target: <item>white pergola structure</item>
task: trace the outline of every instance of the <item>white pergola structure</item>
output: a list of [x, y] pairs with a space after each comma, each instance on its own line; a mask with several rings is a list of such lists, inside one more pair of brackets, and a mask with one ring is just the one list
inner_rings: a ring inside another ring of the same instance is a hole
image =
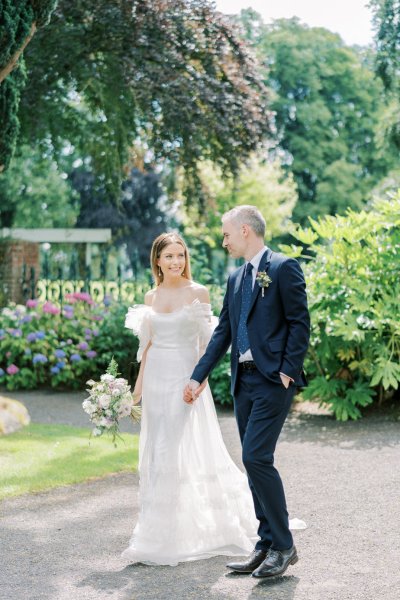
[[111, 229], [105, 228], [94, 229], [84, 228], [34, 228], [30, 229], [26, 228], [4, 228], [0, 230], [0, 237], [37, 243], [82, 243], [86, 244], [85, 263], [88, 267], [91, 262], [92, 243], [105, 243], [111, 240]]

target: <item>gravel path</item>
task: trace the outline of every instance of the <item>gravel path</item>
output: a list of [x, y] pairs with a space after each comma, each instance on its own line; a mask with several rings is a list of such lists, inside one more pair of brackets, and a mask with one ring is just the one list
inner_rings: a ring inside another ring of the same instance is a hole
[[[400, 556], [399, 532], [400, 528], [400, 423], [383, 418], [371, 417], [357, 423], [336, 424], [329, 416], [293, 411], [286, 423], [276, 455], [276, 462], [284, 479], [291, 516], [301, 517], [309, 524], [307, 530], [294, 533], [301, 560], [279, 579], [258, 581], [246, 575], [237, 575], [227, 572], [224, 557], [184, 564], [174, 568], [124, 564], [118, 556], [127, 543], [138, 511], [136, 498], [138, 479], [136, 474], [113, 475], [101, 480], [3, 501], [0, 505], [0, 600], [224, 600], [228, 599], [245, 600], [398, 600], [400, 596], [400, 578], [398, 567]], [[63, 394], [28, 392], [6, 394], [17, 399], [23, 399], [34, 422], [57, 422], [80, 426], [89, 426], [80, 406], [84, 394]], [[240, 463], [240, 449], [234, 419], [229, 412], [221, 411], [219, 416], [224, 438], [234, 459]]]

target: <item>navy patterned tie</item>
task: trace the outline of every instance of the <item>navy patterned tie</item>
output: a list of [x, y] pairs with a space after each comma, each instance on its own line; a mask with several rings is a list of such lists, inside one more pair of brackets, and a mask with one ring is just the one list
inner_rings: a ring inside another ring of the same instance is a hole
[[238, 329], [237, 344], [240, 354], [244, 354], [250, 347], [247, 328], [247, 324], [246, 323], [250, 307], [252, 294], [252, 274], [253, 264], [248, 263], [243, 281], [242, 292], [242, 299], [240, 315]]

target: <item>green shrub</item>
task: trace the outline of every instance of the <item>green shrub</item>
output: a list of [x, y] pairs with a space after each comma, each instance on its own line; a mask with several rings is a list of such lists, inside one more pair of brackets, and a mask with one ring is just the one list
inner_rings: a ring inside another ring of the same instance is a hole
[[0, 318], [0, 383], [11, 389], [34, 389], [40, 386], [62, 387], [75, 389], [82, 388], [88, 378], [96, 378], [105, 371], [112, 354], [118, 362], [122, 375], [129, 378], [135, 375], [137, 367], [135, 361], [138, 343], [136, 339], [129, 330], [124, 328], [124, 317], [128, 307], [106, 301], [104, 305], [95, 304], [89, 295], [84, 293], [77, 293], [66, 296], [66, 303], [61, 308], [49, 302], [42, 303], [35, 300], [28, 300], [27, 306], [11, 305], [1, 310]]
[[[330, 406], [338, 420], [356, 419], [361, 416], [361, 409], [376, 400], [380, 403], [393, 396], [398, 387], [400, 379], [400, 333], [399, 310], [400, 286], [400, 193], [394, 198], [374, 201], [370, 211], [353, 212], [349, 209], [345, 216], [329, 216], [315, 221], [310, 218], [311, 228], [297, 231], [296, 238], [306, 246], [310, 262], [305, 266], [312, 326], [311, 342], [306, 361], [306, 368], [310, 384], [301, 395], [306, 399], [315, 399]], [[304, 249], [298, 247], [281, 247], [284, 252], [299, 256]]]

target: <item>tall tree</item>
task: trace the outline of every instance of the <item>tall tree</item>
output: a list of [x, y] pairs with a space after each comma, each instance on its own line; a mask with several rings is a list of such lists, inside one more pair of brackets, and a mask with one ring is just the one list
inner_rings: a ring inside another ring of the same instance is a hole
[[389, 151], [391, 149], [398, 153], [400, 149], [400, 34], [400, 0], [372, 0], [370, 4], [374, 10], [374, 22], [376, 30], [375, 40], [377, 48], [376, 69], [383, 82], [387, 95], [387, 106], [384, 111], [380, 130], [383, 134], [382, 139]]
[[236, 171], [241, 162], [269, 132], [269, 116], [266, 107], [266, 89], [258, 73], [256, 63], [232, 25], [216, 11], [208, 0], [82, 0], [78, 3], [60, 0], [51, 22], [43, 35], [39, 32], [27, 49], [26, 56], [29, 79], [22, 103], [21, 115], [25, 139], [32, 141], [43, 140], [56, 150], [64, 147], [66, 142], [80, 149], [81, 155], [90, 156], [93, 169], [117, 195], [128, 150], [137, 137], [145, 140], [155, 157], [166, 157], [186, 167], [186, 180], [192, 183], [196, 180], [197, 162], [205, 158], [218, 162], [225, 171]]
[[2, 134], [0, 138], [0, 172], [7, 167], [15, 149], [16, 141], [19, 129], [19, 123], [17, 115], [21, 92], [25, 83], [23, 60], [21, 58], [23, 51], [37, 30], [47, 24], [56, 4], [56, 0], [22, 0], [18, 2], [12, 2], [12, 0], [0, 0], [0, 121]]
[[359, 207], [368, 199], [372, 186], [385, 175], [394, 157], [384, 156], [377, 151], [375, 135], [380, 112], [383, 108], [382, 87], [375, 77], [368, 54], [346, 46], [339, 36], [321, 28], [311, 28], [300, 23], [298, 19], [278, 20], [271, 25], [264, 25], [257, 14], [248, 11], [241, 14], [244, 27], [265, 66], [265, 82], [274, 90], [271, 107], [275, 112], [275, 124], [277, 132], [278, 152], [283, 152], [287, 167], [293, 174], [298, 187], [299, 199], [294, 211], [294, 219], [303, 223], [311, 215], [343, 213], [347, 206]]

